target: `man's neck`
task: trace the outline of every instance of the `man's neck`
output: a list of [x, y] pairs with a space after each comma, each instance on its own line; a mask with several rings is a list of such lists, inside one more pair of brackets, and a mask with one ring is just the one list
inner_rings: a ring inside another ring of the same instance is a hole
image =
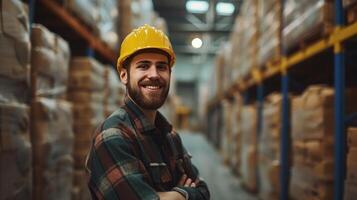
[[148, 121], [154, 125], [155, 125], [155, 122], [157, 110], [149, 110], [141, 108], [129, 95], [128, 96], [131, 100], [143, 113], [148, 120]]

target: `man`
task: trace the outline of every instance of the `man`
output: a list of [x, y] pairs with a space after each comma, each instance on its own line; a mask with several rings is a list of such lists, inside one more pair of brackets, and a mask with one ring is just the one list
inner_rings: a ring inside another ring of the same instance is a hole
[[130, 33], [124, 40], [121, 46], [120, 56], [116, 65], [122, 82], [126, 85], [127, 93], [124, 105], [105, 120], [96, 132], [86, 164], [89, 175], [89, 181], [88, 185], [93, 199], [114, 199], [135, 200], [139, 199], [148, 200], [156, 199], [179, 200], [189, 199], [194, 200], [209, 199], [210, 197], [206, 183], [198, 177], [198, 170], [192, 164], [189, 156], [182, 144], [179, 135], [173, 131], [172, 127], [157, 110], [163, 105], [169, 92], [171, 69], [175, 61], [175, 56], [170, 41], [162, 31], [148, 25], [144, 25]]

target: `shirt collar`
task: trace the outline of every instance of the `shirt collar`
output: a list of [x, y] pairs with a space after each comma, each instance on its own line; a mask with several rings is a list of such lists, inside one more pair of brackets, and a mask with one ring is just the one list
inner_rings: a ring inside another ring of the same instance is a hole
[[134, 125], [138, 130], [140, 132], [144, 134], [152, 134], [157, 132], [158, 131], [165, 134], [172, 131], [172, 126], [165, 118], [160, 112], [157, 112], [155, 122], [155, 124], [152, 124], [146, 117], [138, 106], [127, 96], [126, 95], [124, 102], [124, 106], [129, 113], [129, 114], [132, 119], [134, 123]]

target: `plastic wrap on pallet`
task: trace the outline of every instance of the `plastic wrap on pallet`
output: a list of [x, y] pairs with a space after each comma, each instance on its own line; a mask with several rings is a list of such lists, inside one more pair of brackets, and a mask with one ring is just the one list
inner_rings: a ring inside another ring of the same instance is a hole
[[334, 11], [332, 2], [327, 0], [286, 0], [284, 10], [283, 12], [284, 20], [282, 38], [286, 48], [290, 49], [296, 45], [300, 42], [310, 38], [324, 30], [325, 26], [333, 23], [334, 17]]
[[216, 86], [215, 90], [215, 94], [219, 96], [219, 95], [223, 94], [223, 89], [222, 91], [223, 86], [224, 72], [225, 68], [224, 67], [224, 56], [223, 45], [221, 45], [221, 47], [218, 52], [215, 58], [215, 66], [214, 73], [213, 73], [215, 76], [215, 83], [214, 85]]
[[259, 195], [261, 199], [266, 200], [273, 200], [279, 198], [279, 189], [280, 181], [279, 183], [280, 157], [280, 141], [281, 119], [282, 109], [281, 111], [282, 103], [282, 96], [277, 93], [273, 93], [267, 97], [264, 103], [263, 116], [263, 121], [261, 133], [258, 139], [258, 146], [259, 162], [258, 166], [259, 182]]
[[242, 3], [241, 14], [236, 22], [241, 23], [239, 28], [243, 31], [239, 31], [237, 37], [237, 45], [233, 48], [234, 50], [238, 49], [237, 61], [234, 62], [235, 67], [237, 67], [239, 72], [236, 74], [240, 75], [237, 77], [239, 80], [247, 78], [251, 71], [253, 66], [256, 52], [255, 51], [254, 45], [257, 41], [256, 34], [257, 34], [256, 23], [256, 4], [248, 1], [245, 1]]
[[24, 5], [21, 1], [15, 0], [8, 0], [4, 1], [1, 1], [0, 14], [1, 18], [0, 27], [0, 61], [1, 65], [0, 70], [0, 100], [5, 101], [15, 101], [23, 103], [28, 102], [29, 92], [29, 83], [30, 61], [30, 49], [29, 26], [28, 14]]
[[97, 0], [64, 0], [65, 7], [71, 11], [77, 16], [91, 28], [96, 32], [94, 33], [98, 33], [98, 29], [97, 25], [100, 20], [100, 18], [99, 1]]
[[347, 157], [346, 176], [345, 185], [344, 200], [351, 200], [355, 198], [357, 194], [356, 192], [357, 190], [357, 159], [356, 161], [357, 153], [357, 127], [349, 127], [347, 131], [347, 149], [348, 147], [347, 153]]
[[73, 147], [73, 133], [72, 129], [73, 119], [71, 110], [72, 106], [69, 102], [62, 100], [57, 100], [45, 98], [38, 98], [33, 108], [34, 116], [32, 122], [34, 129], [33, 135], [34, 153], [34, 168], [35, 172], [34, 183], [34, 191], [37, 199], [70, 199], [73, 179], [73, 159], [72, 155]]
[[23, 104], [11, 103], [0, 103], [0, 199], [18, 199], [20, 200], [31, 199], [32, 185], [32, 154], [29, 130], [29, 107]]
[[279, 2], [274, 0], [259, 0], [259, 8], [258, 13], [259, 21], [259, 25], [260, 37], [258, 41], [258, 49], [259, 49], [257, 57], [258, 66], [261, 66], [268, 61], [276, 58], [279, 54], [278, 50], [279, 46], [279, 23], [280, 23], [278, 7], [279, 7]]
[[232, 143], [232, 114], [233, 116], [232, 108], [232, 104], [231, 102], [227, 100], [223, 100], [222, 104], [223, 110], [223, 124], [220, 135], [221, 137], [221, 143], [220, 148], [221, 146], [221, 152], [223, 157], [223, 161], [227, 164], [229, 163], [229, 158], [234, 155], [230, 155], [230, 150]]
[[343, 7], [346, 8], [353, 5], [357, 4], [357, 0], [343, 0]]
[[33, 68], [36, 73], [36, 95], [44, 97], [63, 97], [64, 99], [67, 90], [68, 72], [70, 55], [70, 51], [68, 43], [63, 39], [59, 36], [51, 32], [45, 27], [39, 24], [33, 24], [32, 27], [31, 41], [32, 45], [32, 57], [31, 64]]
[[119, 17], [118, 8], [118, 1], [116, 0], [106, 0], [104, 1], [100, 1], [99, 6], [99, 18], [98, 27], [100, 35], [100, 38], [112, 48], [117, 50], [119, 39], [117, 31], [118, 29], [117, 25], [118, 23], [118, 15]]
[[246, 105], [242, 107], [241, 114], [240, 119], [241, 117], [241, 162], [240, 173], [242, 177], [242, 183], [245, 188], [250, 191], [255, 192], [257, 189], [256, 175], [257, 159], [257, 140], [256, 136], [257, 112], [255, 105]]
[[103, 91], [105, 88], [105, 82], [104, 78], [105, 74], [105, 70], [104, 66], [94, 59], [87, 57], [76, 57], [71, 60], [70, 64], [69, 79], [69, 90], [72, 91], [84, 90], [85, 91]]
[[[290, 192], [292, 199], [310, 199], [314, 198], [325, 199], [333, 199], [332, 191], [333, 187], [334, 145], [334, 128], [333, 124], [334, 118], [334, 90], [328, 87], [319, 85], [315, 85], [308, 88], [301, 96], [293, 98], [292, 103], [292, 124], [291, 128], [292, 138], [292, 153], [293, 163], [290, 183]], [[348, 88], [345, 93], [346, 103], [346, 114], [357, 112], [357, 107], [355, 103], [357, 100], [357, 92], [356, 88]], [[300, 196], [303, 192], [304, 196]]]
[[230, 157], [229, 163], [232, 169], [233, 173], [238, 174], [240, 173], [240, 168], [241, 160], [240, 155], [241, 157], [241, 131], [240, 127], [241, 127], [240, 111], [242, 107], [242, 99], [240, 95], [241, 94], [235, 94], [234, 99], [232, 103], [232, 127], [231, 129], [232, 133], [231, 144], [229, 149], [229, 153]]

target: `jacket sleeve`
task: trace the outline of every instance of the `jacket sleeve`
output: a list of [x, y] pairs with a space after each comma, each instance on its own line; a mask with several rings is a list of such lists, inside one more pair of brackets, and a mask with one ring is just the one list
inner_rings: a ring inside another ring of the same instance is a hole
[[130, 142], [121, 135], [121, 131], [116, 128], [112, 128], [105, 130], [96, 136], [94, 140], [86, 163], [86, 167], [89, 174], [89, 180], [88, 185], [93, 199], [119, 199], [142, 200], [148, 200], [159, 199], [159, 198], [156, 192], [149, 184], [148, 174], [142, 162], [137, 157]]
[[207, 185], [202, 178], [199, 177], [199, 171], [196, 166], [192, 164], [191, 159], [192, 156], [189, 154], [183, 145], [181, 139], [177, 133], [177, 138], [181, 147], [179, 148], [180, 152], [183, 156], [182, 161], [182, 169], [186, 175], [193, 180], [196, 180], [196, 178], [199, 178], [199, 182], [196, 186], [195, 188], [189, 187], [179, 186], [177, 187], [187, 192], [189, 197], [188, 199], [191, 200], [208, 200], [210, 199], [210, 195], [209, 190]]

